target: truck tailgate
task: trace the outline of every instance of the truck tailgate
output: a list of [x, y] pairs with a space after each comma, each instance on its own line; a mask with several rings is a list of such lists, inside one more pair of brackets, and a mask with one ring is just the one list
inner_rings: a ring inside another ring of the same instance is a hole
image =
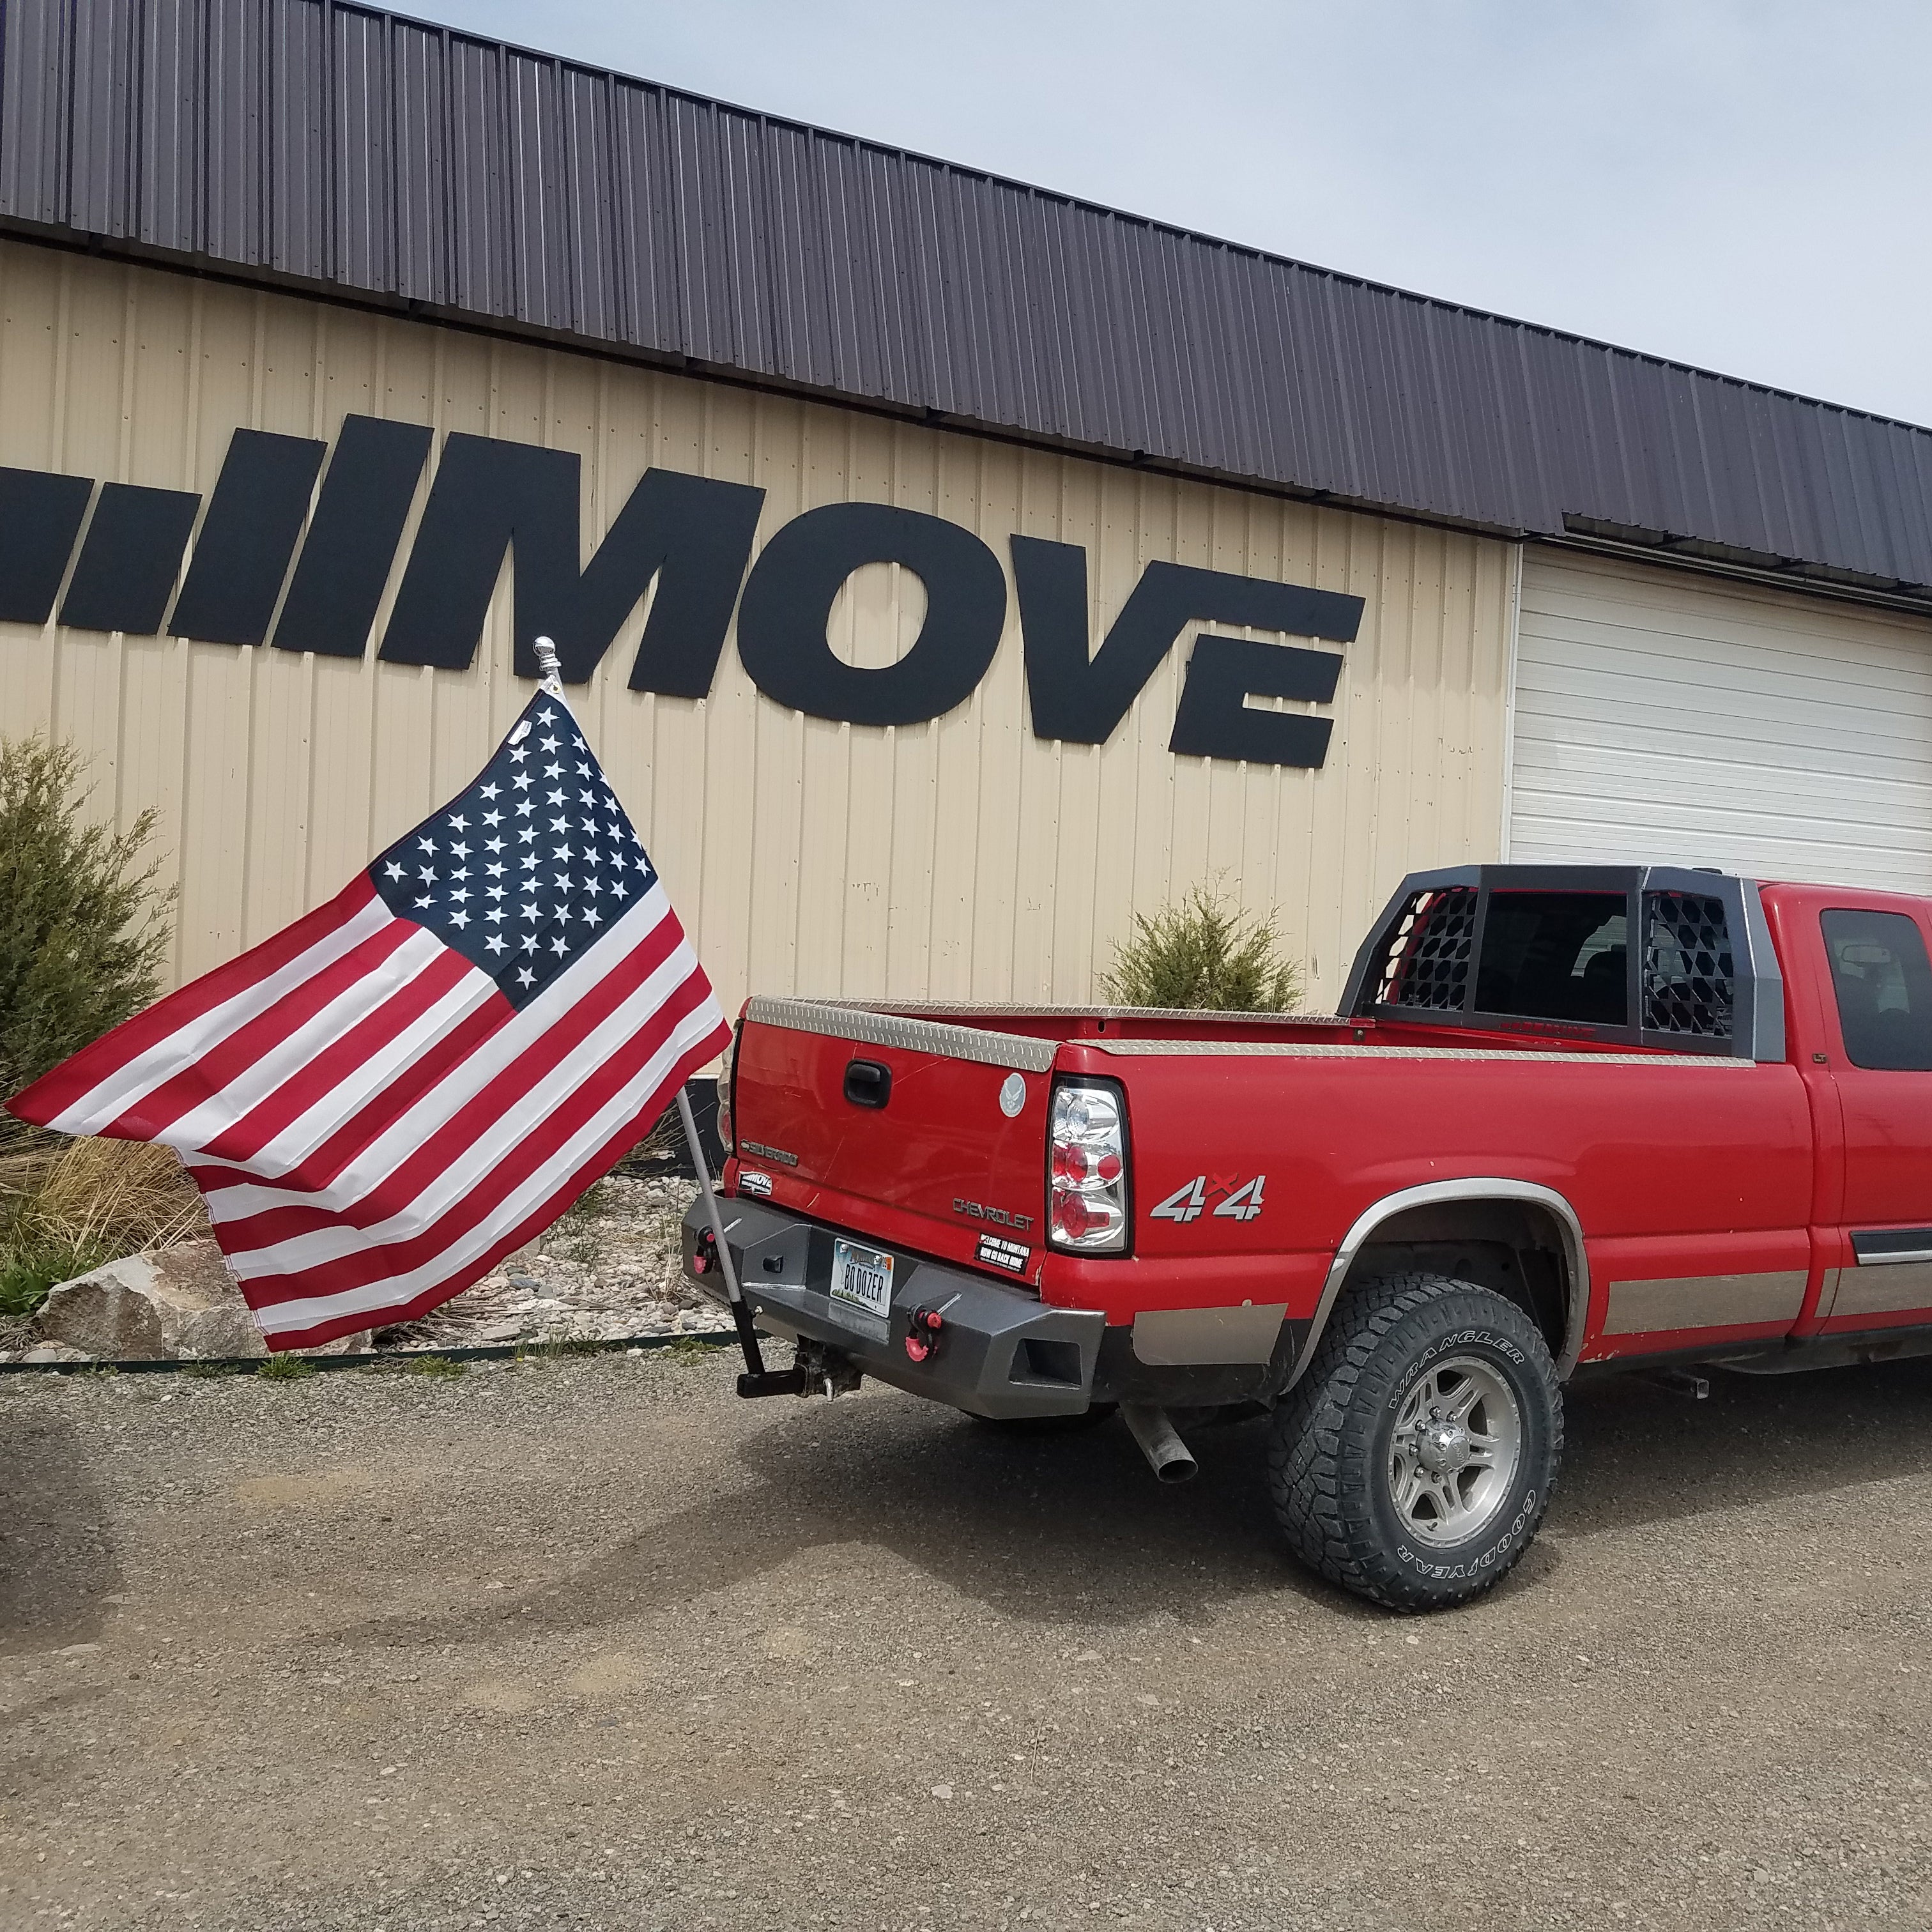
[[750, 1002], [735, 1059], [735, 1127], [740, 1188], [792, 1208], [944, 1258], [1037, 1283], [1045, 1202], [1047, 1119], [1057, 1040], [945, 1024], [821, 1002], [757, 998]]

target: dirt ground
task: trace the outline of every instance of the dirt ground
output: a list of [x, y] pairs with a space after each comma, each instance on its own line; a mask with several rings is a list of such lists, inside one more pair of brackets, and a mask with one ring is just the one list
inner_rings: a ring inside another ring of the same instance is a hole
[[1299, 1571], [1270, 1534], [1254, 1425], [1201, 1433], [1197, 1484], [1157, 1488], [1119, 1424], [1071, 1441], [1009, 1441], [889, 1391], [826, 1402], [736, 1401], [723, 1354], [696, 1361], [614, 1357], [488, 1367], [448, 1382], [362, 1370], [289, 1383], [153, 1376], [0, 1379], [0, 1926], [806, 1928], [1388, 1928], [1925, 1926], [1932, 1918], [1925, 1833], [1932, 1706], [1932, 1365], [1717, 1383], [1704, 1404], [1630, 1382], [1573, 1390], [1568, 1464], [1543, 1538], [1516, 1574], [1473, 1607], [1423, 1622], [1390, 1618]]

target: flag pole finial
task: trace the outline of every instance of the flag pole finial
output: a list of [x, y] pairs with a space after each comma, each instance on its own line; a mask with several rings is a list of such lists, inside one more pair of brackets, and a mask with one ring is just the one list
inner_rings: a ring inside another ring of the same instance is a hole
[[560, 700], [563, 699], [559, 656], [554, 640], [546, 635], [535, 638], [533, 648], [541, 676], [541, 688], [549, 695]]

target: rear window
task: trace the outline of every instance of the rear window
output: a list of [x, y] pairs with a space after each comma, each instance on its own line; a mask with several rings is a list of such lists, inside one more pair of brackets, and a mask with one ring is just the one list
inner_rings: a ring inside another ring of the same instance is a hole
[[1504, 890], [1492, 892], [1484, 921], [1474, 1002], [1478, 1012], [1620, 1027], [1630, 1025], [1628, 899], [1623, 893]]
[[1916, 922], [1905, 915], [1868, 910], [1828, 910], [1820, 914], [1847, 1058], [1858, 1067], [1898, 1070], [1932, 1070], [1932, 973], [1924, 939]]

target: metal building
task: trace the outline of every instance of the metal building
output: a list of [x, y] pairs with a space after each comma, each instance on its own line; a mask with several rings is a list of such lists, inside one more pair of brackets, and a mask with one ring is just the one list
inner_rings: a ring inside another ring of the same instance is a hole
[[1932, 890], [1932, 433], [1337, 275], [961, 169], [334, 0], [8, 0], [0, 22], [0, 733], [70, 737], [91, 758], [104, 815], [157, 808], [180, 900], [177, 974], [201, 971], [314, 904], [475, 770], [527, 694], [531, 634], [556, 635], [590, 728], [722, 990], [1082, 1000], [1131, 920], [1210, 878], [1280, 924], [1325, 1004], [1370, 914], [1406, 870], [1492, 857], [1659, 860]]

